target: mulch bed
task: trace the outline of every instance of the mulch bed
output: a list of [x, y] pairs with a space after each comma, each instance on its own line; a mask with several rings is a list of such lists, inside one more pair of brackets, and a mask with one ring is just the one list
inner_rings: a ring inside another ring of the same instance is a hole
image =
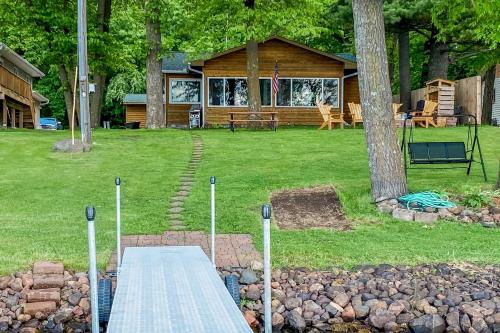
[[351, 229], [351, 224], [345, 217], [343, 213], [341, 203], [333, 187], [327, 186], [321, 187], [286, 190], [272, 194], [271, 199], [275, 218], [279, 227], [285, 229], [330, 228], [343, 231]]

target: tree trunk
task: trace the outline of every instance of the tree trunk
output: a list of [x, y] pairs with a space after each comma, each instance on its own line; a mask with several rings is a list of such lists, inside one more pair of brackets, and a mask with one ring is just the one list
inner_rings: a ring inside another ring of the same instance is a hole
[[[66, 114], [68, 118], [69, 127], [71, 130], [73, 126], [72, 121], [72, 112], [74, 100], [74, 94], [73, 96], [74, 88], [74, 78], [75, 74], [73, 70], [68, 73], [64, 65], [60, 64], [59, 66], [59, 77], [63, 91], [64, 100], [65, 102]], [[79, 121], [79, 105], [78, 101], [75, 105], [75, 126], [77, 126]]]
[[484, 83], [484, 91], [482, 105], [482, 109], [481, 124], [491, 124], [492, 113], [492, 109], [494, 96], [494, 86], [496, 65], [494, 65], [483, 75], [482, 79]]
[[428, 77], [428, 81], [437, 78], [442, 78], [446, 79], [448, 76], [448, 68], [450, 63], [449, 52], [449, 48], [448, 44], [437, 40], [436, 33], [437, 35], [437, 31], [432, 31], [431, 36], [428, 42], [429, 50], [429, 60]]
[[398, 38], [399, 62], [399, 86], [400, 102], [402, 105], [400, 111], [402, 112], [406, 112], [411, 109], [411, 87], [410, 64], [410, 59], [409, 55], [410, 51], [409, 42], [409, 31], [404, 31], [399, 33]]
[[161, 61], [160, 57], [161, 47], [160, 16], [160, 7], [158, 1], [154, 0], [146, 0], [145, 10], [146, 16], [146, 38], [148, 47], [147, 64], [147, 115], [146, 124], [147, 128], [154, 129], [166, 127], [166, 121], [163, 103], [163, 89], [162, 82]]
[[247, 77], [248, 99], [248, 104], [249, 112], [259, 112], [261, 108], [261, 99], [260, 94], [259, 75], [258, 52], [258, 44], [255, 39], [251, 39], [247, 41], [246, 49], [247, 63]]
[[392, 100], [389, 77], [382, 6], [382, 0], [352, 0], [353, 6], [355, 41], [358, 63], [360, 94], [364, 124], [365, 136], [368, 148], [369, 167], [371, 178], [372, 199], [376, 202], [391, 198], [399, 197], [407, 192], [406, 180], [403, 165], [402, 155], [397, 141], [396, 128], [391, 106]]
[[497, 181], [496, 186], [497, 189], [500, 189], [500, 160], [499, 163], [499, 169]]
[[[90, 96], [90, 125], [93, 129], [99, 127], [101, 122], [102, 106], [104, 97], [106, 80], [106, 74], [104, 70], [100, 69], [93, 76], [93, 80], [95, 84], [96, 88], [95, 92]], [[97, 31], [103, 38], [106, 37], [109, 32], [109, 25], [111, 16], [112, 2], [111, 0], [99, 0], [97, 6]], [[96, 55], [97, 62], [106, 56], [100, 53]]]

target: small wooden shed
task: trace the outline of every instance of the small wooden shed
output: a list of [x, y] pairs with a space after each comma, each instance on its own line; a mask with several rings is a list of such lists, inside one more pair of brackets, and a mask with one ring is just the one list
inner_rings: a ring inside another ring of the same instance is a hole
[[440, 78], [439, 78], [426, 82], [425, 100], [433, 101], [438, 103], [438, 115], [445, 115], [451, 117], [443, 118], [438, 118], [437, 121], [438, 126], [452, 126], [456, 125], [456, 118], [452, 117], [454, 113], [455, 83], [456, 82]]

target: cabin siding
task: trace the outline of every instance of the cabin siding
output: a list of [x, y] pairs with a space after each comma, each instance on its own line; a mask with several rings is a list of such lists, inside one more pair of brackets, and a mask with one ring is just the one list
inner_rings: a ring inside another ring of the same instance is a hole
[[129, 104], [131, 105], [126, 105], [126, 122], [140, 122], [140, 127], [142, 128], [146, 128], [146, 105], [144, 104]]
[[[278, 61], [280, 78], [339, 78], [339, 97], [342, 92], [341, 81], [344, 71], [344, 63], [279, 40], [271, 40], [259, 45], [259, 77], [273, 77], [276, 60]], [[246, 50], [242, 49], [204, 62], [203, 70], [205, 77], [205, 87], [208, 87], [208, 77], [246, 77]], [[322, 118], [316, 106], [310, 107], [276, 107], [274, 92], [272, 92], [272, 107], [262, 107], [262, 111], [275, 111], [280, 124], [317, 125], [322, 124]], [[208, 107], [208, 92], [205, 93], [206, 121], [207, 125], [227, 124], [229, 119], [228, 112], [246, 111], [247, 107]], [[340, 111], [340, 107], [333, 110]]]
[[19, 77], [12, 73], [4, 67], [0, 66], [0, 92], [3, 92], [5, 95], [17, 100], [27, 105], [32, 101], [32, 89], [30, 84]]

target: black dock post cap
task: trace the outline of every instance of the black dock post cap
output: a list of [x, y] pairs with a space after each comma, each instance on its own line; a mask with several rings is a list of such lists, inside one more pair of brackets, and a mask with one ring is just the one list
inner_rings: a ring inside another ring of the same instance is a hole
[[115, 183], [117, 186], [121, 184], [121, 182], [120, 177], [116, 177], [115, 179]]
[[210, 178], [210, 182], [211, 184], [215, 184], [216, 182], [216, 177], [215, 176], [211, 176]]
[[86, 215], [87, 221], [93, 221], [95, 218], [95, 210], [94, 206], [87, 206], [86, 209]]
[[271, 206], [269, 204], [266, 204], [262, 205], [262, 217], [265, 219], [270, 219], [271, 217]]

